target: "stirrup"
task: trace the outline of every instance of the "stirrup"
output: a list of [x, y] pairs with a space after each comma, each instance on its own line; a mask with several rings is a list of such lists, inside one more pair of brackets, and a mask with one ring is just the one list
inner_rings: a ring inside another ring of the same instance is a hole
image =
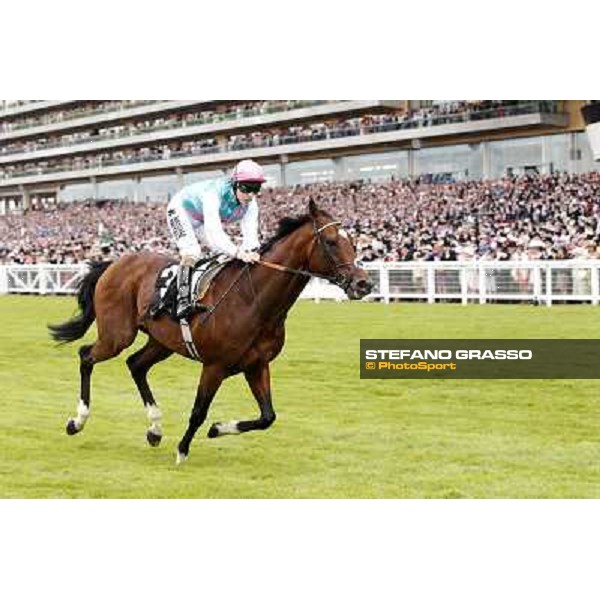
[[160, 303], [157, 303], [148, 309], [148, 316], [153, 319], [158, 315], [160, 311], [163, 307]]
[[186, 319], [190, 317], [193, 313], [195, 307], [191, 304], [186, 302], [186, 303], [177, 306], [176, 311], [176, 317], [179, 319]]

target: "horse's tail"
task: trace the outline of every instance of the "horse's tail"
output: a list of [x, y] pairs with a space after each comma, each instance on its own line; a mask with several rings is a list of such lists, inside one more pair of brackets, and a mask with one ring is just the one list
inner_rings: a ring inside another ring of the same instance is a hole
[[62, 343], [66, 343], [74, 341], [83, 337], [96, 318], [94, 306], [94, 294], [97, 283], [101, 276], [113, 262], [93, 262], [90, 270], [81, 281], [78, 287], [78, 294], [77, 299], [80, 310], [80, 314], [61, 324], [55, 325], [48, 325], [52, 338], [56, 341]]

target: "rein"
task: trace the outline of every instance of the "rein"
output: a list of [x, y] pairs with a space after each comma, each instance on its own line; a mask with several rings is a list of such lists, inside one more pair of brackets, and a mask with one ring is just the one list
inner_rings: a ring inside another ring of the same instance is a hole
[[201, 320], [201, 324], [205, 323], [215, 311], [219, 305], [231, 291], [241, 278], [248, 270], [250, 265], [246, 264], [242, 269], [238, 275], [228, 287], [227, 289], [221, 296], [214, 305], [212, 305], [205, 315], [202, 316]]
[[291, 273], [305, 276], [310, 277], [315, 276], [322, 277], [322, 276], [314, 274], [306, 270], [296, 269], [279, 264], [266, 261], [260, 260], [256, 263], [263, 266], [282, 272]]

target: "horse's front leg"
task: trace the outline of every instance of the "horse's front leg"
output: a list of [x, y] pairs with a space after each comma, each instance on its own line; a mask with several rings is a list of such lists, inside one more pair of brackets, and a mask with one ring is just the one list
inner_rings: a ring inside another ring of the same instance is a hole
[[149, 339], [145, 346], [129, 357], [126, 362], [144, 403], [150, 423], [150, 427], [146, 433], [147, 442], [152, 446], [158, 446], [162, 438], [161, 416], [161, 412], [156, 402], [147, 380], [148, 371], [157, 363], [171, 356], [173, 352], [152, 338]]
[[193, 408], [190, 417], [188, 427], [183, 437], [179, 443], [176, 459], [178, 465], [188, 457], [191, 442], [196, 432], [205, 420], [211, 403], [214, 397], [225, 377], [225, 373], [222, 367], [214, 365], [210, 365], [203, 368]]
[[209, 428], [208, 437], [212, 438], [228, 434], [238, 434], [257, 429], [264, 430], [271, 426], [275, 420], [276, 416], [273, 408], [271, 394], [270, 372], [268, 363], [260, 363], [247, 370], [244, 374], [251, 390], [259, 406], [260, 412], [260, 417], [254, 420], [240, 421], [234, 421], [226, 423], [215, 423]]

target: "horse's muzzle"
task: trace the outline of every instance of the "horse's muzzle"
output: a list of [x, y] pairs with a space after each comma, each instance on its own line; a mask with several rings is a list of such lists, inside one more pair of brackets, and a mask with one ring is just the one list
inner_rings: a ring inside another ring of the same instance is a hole
[[369, 278], [365, 275], [361, 275], [360, 277], [352, 279], [350, 284], [345, 291], [350, 299], [355, 300], [361, 299], [371, 293], [373, 285]]

